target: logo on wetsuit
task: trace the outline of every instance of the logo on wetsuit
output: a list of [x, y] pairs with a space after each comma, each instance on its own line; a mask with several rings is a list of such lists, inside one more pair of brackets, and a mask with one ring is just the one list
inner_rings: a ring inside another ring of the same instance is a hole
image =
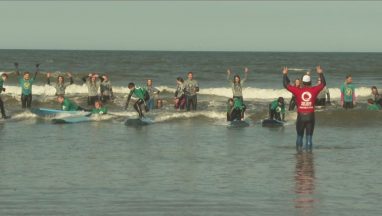
[[312, 107], [312, 103], [311, 100], [312, 96], [310, 92], [304, 92], [303, 94], [302, 92], [301, 99], [302, 99], [301, 103], [301, 107], [304, 108], [310, 108]]
[[347, 96], [351, 96], [352, 94], [352, 89], [351, 88], [347, 88], [345, 89], [345, 93]]
[[30, 83], [28, 82], [24, 82], [24, 89], [29, 89], [30, 87]]

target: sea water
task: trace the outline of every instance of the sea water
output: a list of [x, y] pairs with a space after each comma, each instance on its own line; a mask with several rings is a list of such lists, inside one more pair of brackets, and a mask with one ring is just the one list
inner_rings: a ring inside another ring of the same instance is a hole
[[[68, 89], [68, 97], [86, 107], [86, 87], [82, 85], [80, 78], [91, 72], [108, 73], [116, 90], [117, 99], [114, 104], [107, 104], [112, 115], [89, 122], [74, 124], [53, 124], [49, 118], [40, 118], [29, 112], [21, 110], [19, 101], [20, 93], [13, 74], [5, 84], [6, 92], [2, 94], [8, 114], [12, 115], [12, 119], [0, 121], [0, 215], [233, 215], [380, 215], [382, 191], [381, 176], [382, 155], [381, 112], [366, 111], [366, 99], [370, 97], [370, 85], [381, 86], [382, 55], [377, 53], [243, 53], [155, 52], [73, 51], [46, 51], [2, 50], [0, 54], [1, 59], [0, 70], [9, 73], [13, 71], [12, 63], [18, 61], [21, 69], [33, 71], [34, 63], [41, 62], [41, 71], [33, 88], [33, 107], [60, 108], [54, 100], [54, 90], [44, 82], [46, 72], [51, 71], [57, 74], [68, 71], [73, 73], [76, 83]], [[296, 135], [294, 121], [297, 115], [293, 112], [287, 112], [287, 124], [280, 128], [261, 128], [261, 120], [267, 117], [267, 104], [280, 95], [290, 98], [290, 94], [282, 89], [281, 65], [291, 66], [290, 79], [299, 77], [308, 70], [312, 70], [317, 63], [325, 68], [325, 74], [332, 97], [333, 106], [318, 110], [316, 114], [316, 127], [313, 139], [313, 153], [296, 153], [295, 146]], [[123, 125], [126, 118], [136, 118], [136, 113], [131, 109], [124, 112], [123, 108], [128, 92], [126, 86], [129, 81], [144, 84], [149, 77], [162, 91], [160, 98], [165, 100], [164, 108], [151, 111], [147, 114], [155, 123], [140, 127], [130, 127]], [[226, 76], [227, 66], [242, 76], [245, 65], [251, 69], [245, 86], [244, 98], [248, 107], [246, 120], [251, 126], [243, 128], [228, 128], [225, 121], [226, 101], [231, 93]], [[186, 76], [187, 71], [193, 71], [201, 89], [198, 111], [188, 113], [173, 111], [172, 100], [176, 76]], [[339, 107], [339, 87], [348, 73], [353, 75], [358, 103], [354, 110], [344, 110]]]

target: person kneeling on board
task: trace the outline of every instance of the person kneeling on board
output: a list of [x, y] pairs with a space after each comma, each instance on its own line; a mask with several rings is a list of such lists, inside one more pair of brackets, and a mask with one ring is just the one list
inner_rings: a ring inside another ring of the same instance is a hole
[[280, 121], [284, 121], [285, 119], [285, 106], [284, 99], [283, 97], [279, 97], [278, 99], [269, 104], [269, 119], [273, 120], [274, 119]]
[[89, 111], [79, 106], [70, 100], [66, 98], [62, 95], [59, 95], [57, 98], [57, 102], [60, 103], [61, 107], [62, 110], [65, 111]]
[[144, 117], [141, 106], [144, 105], [145, 107], [145, 111], [148, 112], [149, 110], [147, 106], [147, 102], [150, 98], [148, 93], [145, 89], [140, 87], [136, 87], [134, 83], [130, 83], [129, 82], [128, 87], [130, 90], [125, 107], [125, 111], [128, 107], [128, 105], [130, 100], [132, 96], [133, 95], [139, 99], [134, 103], [134, 108], [138, 113], [140, 118], [142, 118]]
[[228, 121], [239, 121], [244, 119], [245, 106], [240, 99], [236, 98], [232, 99], [231, 97], [228, 101], [227, 120]]

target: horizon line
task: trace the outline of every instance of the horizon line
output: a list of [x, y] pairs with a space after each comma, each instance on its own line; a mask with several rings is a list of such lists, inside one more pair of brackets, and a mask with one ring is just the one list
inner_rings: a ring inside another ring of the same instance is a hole
[[148, 50], [138, 50], [130, 49], [132, 50], [125, 49], [127, 50], [119, 49], [48, 49], [40, 48], [42, 49], [22, 48], [17, 48], [13, 49], [7, 48], [0, 48], [1, 51], [8, 50], [19, 50], [34, 51], [32, 50], [39, 51], [106, 51], [127, 52], [215, 52], [246, 53], [382, 53], [382, 51], [292, 51], [294, 50], [288, 51], [274, 51], [268, 50], [270, 51], [261, 50], [257, 51], [241, 50], [243, 51], [237, 50]]

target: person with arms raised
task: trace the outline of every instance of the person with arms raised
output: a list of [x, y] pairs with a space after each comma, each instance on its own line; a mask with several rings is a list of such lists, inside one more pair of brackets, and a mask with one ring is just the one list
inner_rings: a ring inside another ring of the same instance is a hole
[[22, 92], [21, 93], [21, 97], [22, 109], [28, 108], [29, 109], [31, 108], [32, 98], [32, 86], [35, 80], [39, 70], [39, 65], [41, 64], [36, 64], [36, 70], [34, 75], [33, 78], [30, 78], [30, 74], [28, 71], [24, 72], [23, 77], [21, 77], [18, 66], [20, 65], [16, 62], [17, 63], [14, 63], [16, 70], [16, 74], [18, 77], [18, 82]]
[[49, 71], [47, 74], [47, 84], [53, 86], [56, 90], [55, 96], [61, 95], [65, 95], [66, 88], [70, 85], [74, 84], [73, 83], [73, 79], [71, 74], [69, 73], [67, 73], [68, 79], [69, 77], [69, 82], [65, 83], [65, 79], [64, 76], [60, 75], [57, 78], [57, 79], [56, 83], [52, 83], [50, 82], [51, 74]]
[[320, 66], [316, 66], [316, 71], [321, 79], [321, 84], [314, 86], [311, 85], [311, 77], [308, 75], [304, 75], [302, 80], [303, 84], [301, 88], [290, 85], [288, 75], [288, 68], [284, 67], [282, 71], [283, 75], [283, 86], [289, 91], [296, 97], [297, 113], [296, 131], [297, 133], [296, 147], [297, 151], [301, 151], [303, 148], [303, 138], [305, 133], [306, 137], [305, 150], [311, 151], [313, 146], [312, 139], [313, 134], [315, 125], [315, 107], [314, 107], [317, 96], [320, 92], [326, 85], [326, 82], [323, 74], [323, 70]]

